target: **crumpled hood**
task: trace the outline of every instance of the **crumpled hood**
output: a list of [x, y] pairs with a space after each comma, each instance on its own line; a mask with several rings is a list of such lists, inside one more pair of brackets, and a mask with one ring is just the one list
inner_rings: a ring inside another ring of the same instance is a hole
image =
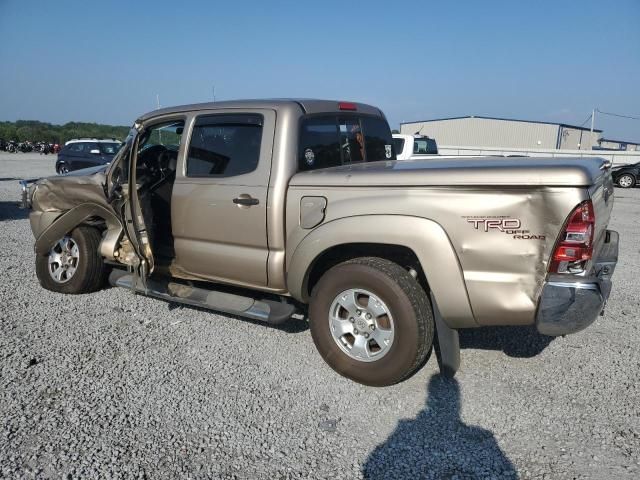
[[74, 171], [68, 174], [49, 177], [40, 180], [31, 186], [32, 192], [32, 198], [31, 202], [33, 210], [46, 212], [57, 211], [66, 211], [84, 203], [94, 203], [108, 207], [104, 186], [106, 182], [106, 165]]

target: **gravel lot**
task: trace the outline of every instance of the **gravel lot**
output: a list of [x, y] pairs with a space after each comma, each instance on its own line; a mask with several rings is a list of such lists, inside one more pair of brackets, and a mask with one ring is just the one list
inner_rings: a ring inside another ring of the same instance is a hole
[[65, 296], [42, 290], [35, 277], [31, 234], [25, 212], [14, 207], [19, 197], [16, 179], [53, 174], [54, 157], [25, 154], [0, 154], [0, 296], [0, 477], [75, 477], [354, 478], [640, 478], [640, 341], [638, 281], [640, 236], [640, 189], [618, 191], [611, 227], [621, 232], [622, 246], [613, 292], [605, 315], [584, 332], [556, 340], [538, 336], [532, 329], [486, 329], [463, 332], [462, 370], [453, 382], [441, 379], [434, 358], [417, 375], [397, 386], [380, 389], [364, 387], [337, 376], [316, 353], [305, 321], [292, 321], [282, 329], [141, 297], [121, 289], [106, 289], [93, 295]]

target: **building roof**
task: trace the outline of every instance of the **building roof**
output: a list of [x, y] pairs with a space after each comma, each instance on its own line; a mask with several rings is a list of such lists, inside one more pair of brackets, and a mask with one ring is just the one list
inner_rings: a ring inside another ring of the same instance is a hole
[[620, 140], [616, 140], [608, 138], [601, 138], [597, 141], [600, 143], [602, 142], [621, 143], [635, 145], [640, 145], [640, 142], [632, 141]]
[[[465, 116], [442, 118], [423, 120], [408, 122], [401, 122], [400, 125], [419, 123], [425, 123], [439, 121], [454, 120], [474, 118], [489, 120], [493, 120], [539, 124], [558, 125], [558, 126], [576, 129], [590, 131], [590, 128], [574, 125], [564, 123], [554, 122], [539, 121], [516, 119], [482, 116], [477, 116], [471, 115], [469, 116]], [[594, 132], [602, 133], [602, 130], [598, 129], [594, 129]]]

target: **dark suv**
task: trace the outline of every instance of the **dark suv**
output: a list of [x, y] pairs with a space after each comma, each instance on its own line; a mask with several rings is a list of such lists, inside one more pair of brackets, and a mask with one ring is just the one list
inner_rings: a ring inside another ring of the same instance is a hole
[[111, 161], [122, 145], [119, 141], [112, 139], [98, 140], [100, 139], [80, 139], [78, 140], [71, 140], [59, 151], [55, 169], [58, 174], [63, 174], [75, 170], [103, 165], [111, 162]]

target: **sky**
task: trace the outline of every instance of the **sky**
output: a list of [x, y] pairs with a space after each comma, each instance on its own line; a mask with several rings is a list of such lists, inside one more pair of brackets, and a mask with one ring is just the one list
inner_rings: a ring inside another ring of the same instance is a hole
[[[162, 106], [211, 101], [215, 85], [215, 100], [285, 97], [322, 98], [359, 101], [376, 105], [385, 112], [393, 129], [401, 122], [454, 116], [477, 115], [578, 124], [585, 122], [593, 109], [640, 118], [640, 0], [593, 1], [589, 0], [483, 1], [290, 1], [175, 1], [0, 0], [0, 120], [30, 119], [58, 123], [81, 121], [129, 125], [140, 115], [156, 108], [157, 95]], [[640, 142], [640, 121], [596, 114], [595, 125], [609, 138]]]

